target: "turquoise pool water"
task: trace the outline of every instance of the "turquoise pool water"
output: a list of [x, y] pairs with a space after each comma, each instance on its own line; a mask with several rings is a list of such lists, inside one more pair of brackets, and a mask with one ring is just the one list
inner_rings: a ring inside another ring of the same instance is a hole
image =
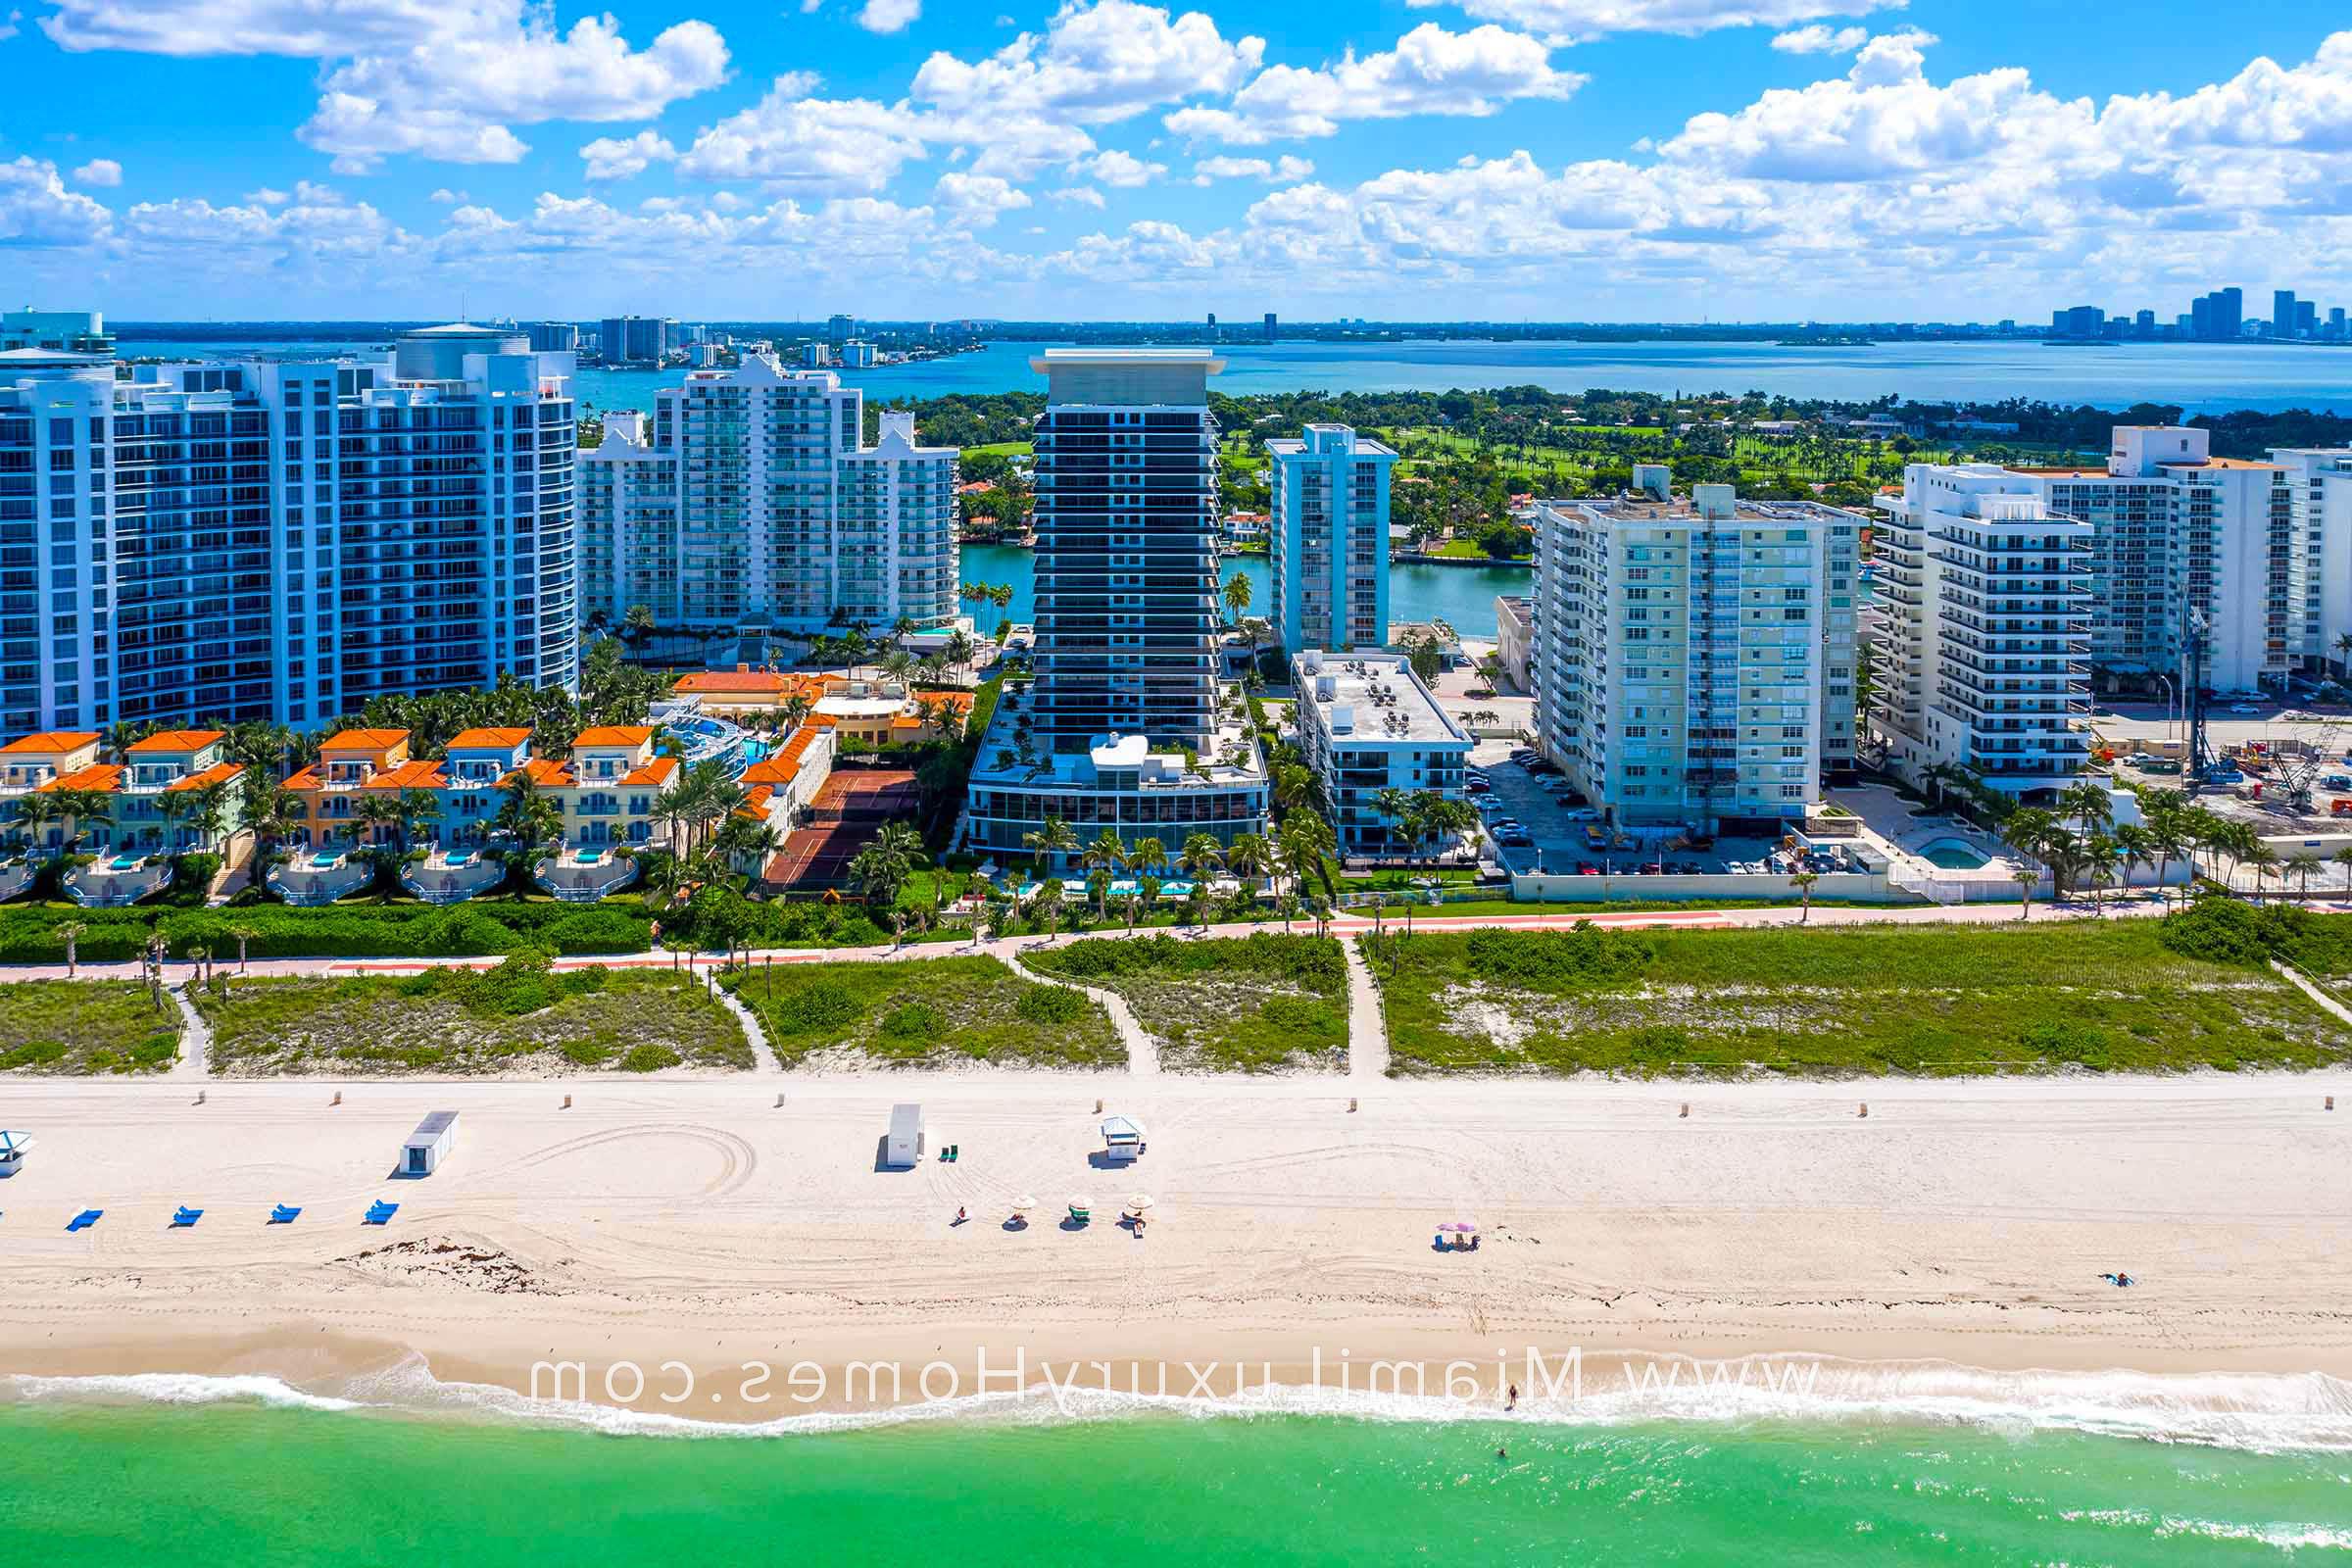
[[1939, 868], [1960, 870], [1981, 868], [1988, 863], [1988, 858], [1961, 839], [1938, 840], [1923, 847], [1917, 853], [1932, 864]]

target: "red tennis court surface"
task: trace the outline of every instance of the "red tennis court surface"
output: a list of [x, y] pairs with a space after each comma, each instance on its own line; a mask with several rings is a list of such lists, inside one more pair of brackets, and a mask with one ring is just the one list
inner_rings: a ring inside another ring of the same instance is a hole
[[919, 808], [919, 794], [911, 770], [845, 767], [834, 770], [820, 787], [810, 808], [808, 825], [791, 831], [783, 848], [765, 868], [762, 881], [775, 888], [834, 887], [846, 881], [848, 863], [887, 821], [913, 822]]

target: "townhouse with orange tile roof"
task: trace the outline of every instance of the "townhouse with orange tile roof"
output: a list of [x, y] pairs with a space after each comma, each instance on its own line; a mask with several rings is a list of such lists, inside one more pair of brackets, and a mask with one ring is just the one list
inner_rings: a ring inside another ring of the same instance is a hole
[[656, 753], [652, 726], [601, 726], [582, 731], [573, 741], [569, 760], [549, 773], [545, 761], [529, 764], [542, 770], [535, 782], [564, 808], [565, 846], [585, 849], [651, 844], [655, 838], [655, 801], [677, 779], [682, 767], [677, 758]]
[[[50, 797], [55, 808], [37, 829], [17, 836], [47, 854], [75, 850], [96, 858], [69, 871], [64, 890], [78, 903], [97, 906], [133, 903], [170, 883], [172, 858], [193, 854], [216, 855], [221, 863], [213, 880], [216, 891], [250, 850], [251, 836], [239, 823], [246, 770], [225, 756], [226, 734], [218, 730], [178, 730], [156, 733], [130, 746], [122, 763], [100, 762], [98, 736], [87, 731], [48, 732], [20, 738], [0, 748], [0, 799], [12, 807], [31, 796]], [[104, 810], [75, 812], [67, 807], [85, 795], [104, 798]], [[29, 881], [19, 875], [15, 892]]]

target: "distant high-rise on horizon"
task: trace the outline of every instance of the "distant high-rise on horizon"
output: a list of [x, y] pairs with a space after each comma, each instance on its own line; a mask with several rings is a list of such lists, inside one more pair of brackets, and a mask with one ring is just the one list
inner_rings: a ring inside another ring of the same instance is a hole
[[1268, 312], [1263, 318], [1263, 330], [1264, 340], [1269, 343], [1276, 341], [1278, 324], [1276, 313]]
[[669, 318], [626, 316], [602, 318], [600, 322], [600, 354], [606, 365], [634, 364], [660, 365], [674, 342], [676, 322]]

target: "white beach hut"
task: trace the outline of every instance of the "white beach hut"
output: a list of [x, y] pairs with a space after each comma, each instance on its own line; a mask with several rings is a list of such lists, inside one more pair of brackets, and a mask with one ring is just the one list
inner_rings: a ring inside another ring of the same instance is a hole
[[1130, 1161], [1140, 1157], [1145, 1151], [1145, 1129], [1141, 1123], [1123, 1115], [1110, 1115], [1102, 1122], [1102, 1135], [1104, 1141], [1106, 1156], [1113, 1161]]
[[428, 1115], [408, 1138], [404, 1145], [400, 1166], [400, 1173], [407, 1176], [423, 1176], [432, 1174], [454, 1147], [455, 1126], [459, 1113], [455, 1111], [437, 1111]]
[[883, 1163], [892, 1166], [903, 1167], [918, 1164], [921, 1158], [924, 1129], [920, 1103], [906, 1102], [893, 1105]]

